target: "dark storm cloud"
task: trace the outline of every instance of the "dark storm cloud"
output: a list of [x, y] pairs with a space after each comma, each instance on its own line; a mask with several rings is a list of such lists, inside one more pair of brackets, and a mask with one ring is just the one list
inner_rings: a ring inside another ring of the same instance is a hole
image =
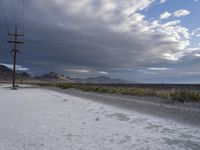
[[[53, 70], [61, 73], [72, 74], [69, 70], [72, 69], [85, 69], [94, 75], [98, 74], [98, 72], [105, 73], [102, 71], [111, 72], [115, 75], [115, 71], [124, 72], [119, 68], [141, 68], [170, 66], [176, 62], [164, 58], [162, 53], [170, 53], [176, 50], [179, 44], [180, 43], [171, 41], [166, 34], [155, 33], [153, 34], [140, 31], [141, 29], [136, 25], [132, 25], [135, 32], [125, 31], [120, 32], [113, 29], [117, 26], [128, 23], [127, 19], [123, 19], [124, 10], [120, 7], [120, 5], [111, 11], [107, 12], [107, 7], [112, 8], [113, 0], [105, 1], [97, 1], [87, 0], [81, 1], [83, 7], [80, 7], [78, 1], [74, 1], [68, 0], [68, 2], [61, 0], [51, 1], [53, 0], [33, 1], [27, 0], [25, 3], [25, 44], [22, 52], [19, 56], [18, 62], [20, 65], [24, 65], [37, 73]], [[4, 50], [1, 56], [1, 62], [8, 63], [12, 60], [8, 58], [9, 54]], [[145, 3], [133, 8], [134, 12], [133, 13], [137, 12], [140, 8], [148, 6], [148, 2], [150, 5], [150, 0], [143, 0]], [[7, 38], [6, 33], [0, 35], [2, 40]], [[73, 6], [77, 6], [74, 10], [68, 5], [75, 3]], [[6, 29], [5, 25], [1, 24], [1, 28]], [[92, 8], [88, 9], [84, 4], [88, 5]], [[109, 1], [108, 6], [102, 6]], [[10, 2], [4, 1], [8, 6]], [[127, 3], [133, 4], [129, 0]], [[4, 43], [4, 48], [8, 48]], [[10, 22], [11, 17], [7, 19]], [[90, 76], [89, 72], [86, 76]], [[92, 14], [91, 12], [97, 12], [96, 13]], [[88, 13], [87, 9], [91, 11]], [[82, 74], [85, 72], [78, 72]], [[123, 76], [130, 78], [126, 75]], [[102, 13], [98, 16], [98, 13]]]

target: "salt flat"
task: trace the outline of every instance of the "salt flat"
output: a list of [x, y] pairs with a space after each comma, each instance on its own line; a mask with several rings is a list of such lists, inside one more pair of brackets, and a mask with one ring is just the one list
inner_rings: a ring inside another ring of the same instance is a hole
[[0, 149], [3, 150], [114, 150], [146, 150], [150, 149], [155, 150], [166, 150], [170, 149], [177, 150], [200, 150], [200, 127], [190, 125], [176, 122], [169, 119], [155, 117], [150, 115], [128, 110], [118, 107], [99, 103], [82, 98], [70, 95], [48, 90], [36, 88], [22, 88], [18, 90], [10, 90], [7, 85], [0, 85]]

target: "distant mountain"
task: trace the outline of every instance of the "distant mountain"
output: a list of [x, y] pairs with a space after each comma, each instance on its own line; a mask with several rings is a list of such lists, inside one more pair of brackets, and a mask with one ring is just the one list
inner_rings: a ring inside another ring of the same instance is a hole
[[12, 72], [12, 70], [7, 67], [3, 65], [0, 65], [0, 74], [11, 74]]
[[23, 73], [18, 73], [17, 76], [18, 76], [25, 79], [31, 79], [32, 78], [31, 75], [25, 72], [21, 72]]
[[35, 76], [34, 79], [43, 81], [47, 81], [52, 82], [50, 81], [55, 82], [64, 82], [69, 83], [73, 82], [70, 78], [66, 77], [63, 76], [65, 75], [58, 75], [58, 74], [54, 72], [51, 72], [44, 74], [40, 76]]
[[[8, 81], [12, 80], [12, 70], [9, 68], [3, 65], [0, 65], [0, 80], [3, 81]], [[16, 78], [21, 80], [24, 79], [31, 79], [31, 77], [28, 73], [24, 72], [17, 72], [16, 77]]]
[[[22, 82], [33, 83], [43, 83], [47, 82], [64, 83], [88, 83], [105, 84], [122, 84], [131, 83], [127, 81], [122, 79], [114, 79], [104, 76], [93, 77], [84, 79], [79, 78], [75, 78], [65, 77], [64, 75], [60, 75], [54, 72], [45, 73], [45, 74], [39, 76], [31, 77], [31, 75], [25, 72], [17, 72], [17, 74], [16, 76], [18, 81]], [[3, 65], [0, 65], [0, 81], [11, 81], [12, 79], [12, 70], [7, 67]], [[135, 82], [130, 82], [133, 83], [137, 83]]]
[[34, 78], [40, 80], [46, 80], [59, 79], [58, 75], [54, 72], [49, 72], [51, 73], [47, 73], [39, 76], [35, 76]]
[[[31, 77], [31, 75], [26, 72], [17, 72], [16, 77], [17, 81], [21, 82], [20, 83], [24, 82], [31, 83], [43, 83], [48, 82], [65, 83], [69, 83], [74, 82], [69, 78], [63, 76], [65, 75], [59, 75], [54, 72], [47, 73], [39, 76]], [[7, 67], [3, 65], [0, 65], [0, 81], [11, 81], [12, 79], [12, 70]]]
[[93, 77], [84, 79], [76, 78], [73, 80], [77, 83], [89, 83], [104, 84], [120, 84], [131, 83], [127, 81], [122, 79], [114, 79], [104, 76], [99, 76], [97, 77]]
[[0, 65], [0, 80], [2, 80], [7, 81], [11, 79], [12, 75], [12, 70], [3, 65]]

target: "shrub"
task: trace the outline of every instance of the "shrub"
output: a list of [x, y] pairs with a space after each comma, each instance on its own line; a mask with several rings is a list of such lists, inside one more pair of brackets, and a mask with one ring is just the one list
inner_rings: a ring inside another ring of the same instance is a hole
[[200, 101], [200, 93], [196, 91], [192, 90], [176, 90], [170, 94], [170, 96], [173, 101], [184, 102], [196, 102]]

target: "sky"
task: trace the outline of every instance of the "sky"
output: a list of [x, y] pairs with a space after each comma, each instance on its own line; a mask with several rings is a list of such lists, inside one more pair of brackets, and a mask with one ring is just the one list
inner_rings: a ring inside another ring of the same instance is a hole
[[200, 83], [200, 19], [199, 15], [200, 5], [200, 0], [80, 0], [24, 0], [24, 20], [23, 17], [22, 0], [1, 0], [0, 23], [0, 63], [8, 66], [13, 63], [10, 51], [12, 47], [7, 42], [8, 38], [7, 31], [12, 32], [16, 23], [19, 31], [24, 32], [24, 37], [19, 40], [24, 40], [25, 44], [18, 48], [22, 51], [18, 55], [17, 60], [18, 70], [25, 70], [33, 75], [40, 74], [52, 71], [72, 77], [80, 77], [82, 78], [100, 76], [106, 76], [114, 78], [121, 78], [130, 81], [136, 81], [144, 83]]

